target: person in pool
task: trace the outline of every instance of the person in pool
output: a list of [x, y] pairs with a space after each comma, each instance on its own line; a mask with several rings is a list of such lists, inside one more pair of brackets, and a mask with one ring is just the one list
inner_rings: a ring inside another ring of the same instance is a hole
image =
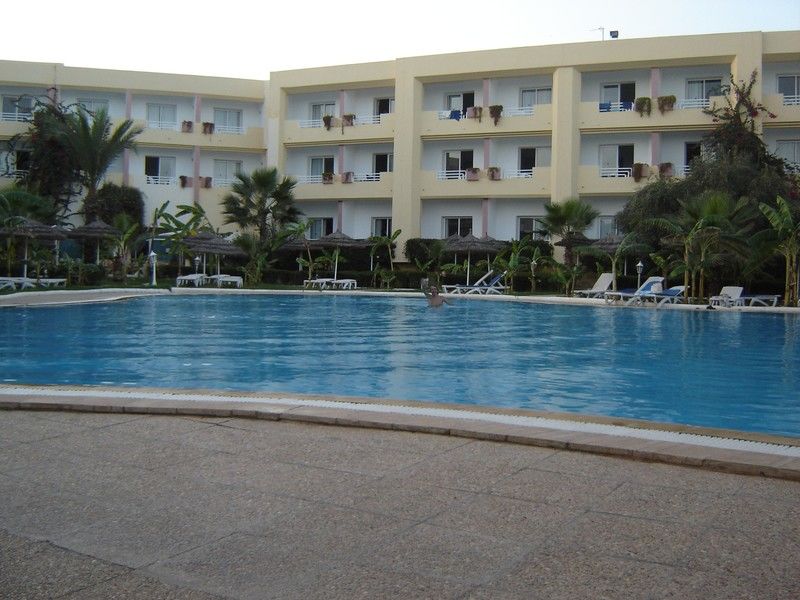
[[427, 290], [423, 288], [423, 292], [427, 299], [430, 307], [440, 307], [444, 304], [450, 304], [444, 297], [440, 295], [438, 289], [434, 286], [429, 287]]

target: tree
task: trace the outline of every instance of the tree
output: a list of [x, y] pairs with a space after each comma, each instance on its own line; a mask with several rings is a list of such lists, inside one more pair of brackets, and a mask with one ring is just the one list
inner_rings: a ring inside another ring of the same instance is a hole
[[133, 221], [139, 224], [143, 224], [144, 212], [144, 205], [142, 193], [139, 189], [123, 185], [121, 186], [108, 182], [98, 190], [94, 198], [87, 197], [84, 201], [83, 210], [86, 223], [91, 222], [97, 217], [107, 223], [112, 223], [117, 215], [125, 214]]
[[797, 284], [798, 274], [798, 254], [800, 254], [800, 218], [797, 213], [796, 206], [794, 212], [788, 202], [780, 196], [776, 198], [777, 209], [763, 203], [758, 206], [770, 223], [772, 236], [774, 241], [774, 252], [785, 258], [785, 277], [784, 306], [798, 306]]
[[622, 238], [613, 250], [608, 250], [595, 246], [585, 246], [579, 247], [580, 252], [585, 253], [600, 258], [607, 258], [610, 263], [612, 271], [612, 290], [617, 292], [617, 281], [618, 267], [621, 260], [626, 256], [639, 253], [645, 253], [649, 251], [649, 246], [641, 242], [636, 233], [629, 233]]
[[572, 242], [578, 234], [582, 234], [600, 213], [588, 204], [577, 198], [572, 198], [557, 204], [549, 203], [545, 205], [546, 215], [541, 221], [545, 231], [549, 234], [560, 237], [566, 242], [565, 251], [565, 264], [570, 268], [574, 263]]
[[285, 225], [297, 222], [302, 213], [294, 204], [293, 191], [297, 181], [285, 176], [280, 182], [277, 168], [261, 168], [253, 171], [250, 175], [241, 173], [236, 175], [237, 179], [232, 186], [232, 192], [226, 195], [222, 201], [225, 224], [234, 224], [242, 229], [255, 228], [258, 233], [259, 242], [261, 247]]
[[370, 238], [371, 245], [370, 250], [370, 254], [372, 258], [381, 249], [386, 249], [391, 272], [394, 271], [393, 260], [393, 248], [397, 238], [401, 235], [402, 231], [399, 229], [387, 236], [374, 236]]
[[86, 191], [84, 203], [91, 205], [97, 195], [98, 188], [110, 166], [125, 150], [136, 150], [135, 139], [143, 130], [127, 118], [112, 130], [112, 123], [105, 108], [93, 113], [79, 106], [75, 112], [68, 113], [64, 121], [64, 141], [79, 171], [79, 181]]

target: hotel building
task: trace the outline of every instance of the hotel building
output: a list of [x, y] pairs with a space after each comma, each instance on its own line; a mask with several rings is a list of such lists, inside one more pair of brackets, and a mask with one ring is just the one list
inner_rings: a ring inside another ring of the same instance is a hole
[[[534, 230], [547, 202], [579, 196], [601, 212], [586, 234], [596, 238], [615, 231], [614, 216], [636, 190], [659, 176], [684, 176], [713, 120], [701, 110], [720, 101], [719, 90], [729, 79], [746, 80], [755, 69], [759, 74], [754, 94], [777, 118], [758, 120], [759, 131], [771, 151], [796, 164], [800, 163], [800, 31], [739, 33], [623, 40], [494, 50], [396, 59], [391, 61], [275, 72], [265, 81], [84, 69], [51, 64], [0, 62], [0, 93], [3, 100], [0, 141], [25, 130], [25, 106], [16, 99], [27, 94], [57, 93], [63, 103], [79, 102], [90, 108], [107, 105], [112, 118], [131, 118], [145, 128], [136, 153], [126, 153], [108, 174], [110, 180], [135, 186], [145, 192], [147, 212], [167, 200], [172, 206], [193, 201], [203, 206], [216, 226], [222, 224], [219, 203], [235, 173], [267, 165], [297, 179], [296, 196], [299, 207], [312, 220], [314, 237], [339, 229], [355, 238], [401, 229], [400, 244], [412, 237], [443, 238], [458, 232], [512, 240]], [[636, 110], [637, 98], [650, 98], [650, 115]], [[11, 159], [24, 170], [24, 149]], [[658, 107], [673, 96], [675, 103], [662, 112]]]

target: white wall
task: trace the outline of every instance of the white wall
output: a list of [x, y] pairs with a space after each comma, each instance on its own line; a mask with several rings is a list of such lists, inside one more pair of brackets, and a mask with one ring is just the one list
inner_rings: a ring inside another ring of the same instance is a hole
[[352, 171], [356, 173], [373, 173], [373, 155], [379, 153], [393, 153], [393, 144], [389, 143], [387, 144], [370, 144], [348, 145], [344, 147], [344, 163], [342, 167], [342, 171]]
[[581, 102], [599, 102], [601, 89], [604, 84], [635, 82], [635, 97], [649, 96], [650, 92], [650, 73], [649, 69], [629, 69], [631, 70], [591, 72], [584, 72], [582, 75], [581, 92]]
[[132, 107], [131, 118], [135, 120], [146, 120], [147, 116], [147, 103], [160, 104], [171, 104], [176, 105], [177, 121], [179, 125], [183, 120], [194, 121], [194, 96], [170, 96], [134, 94], [132, 101]]
[[291, 94], [287, 96], [287, 109], [286, 120], [306, 120], [311, 119], [311, 104], [323, 103], [332, 103], [336, 104], [334, 115], [338, 115], [339, 110], [338, 103], [338, 92], [332, 91], [322, 92], [303, 94]]
[[679, 173], [680, 169], [685, 163], [685, 144], [688, 142], [701, 142], [703, 136], [707, 132], [699, 131], [686, 132], [664, 133], [661, 138], [661, 163], [671, 162], [674, 168], [675, 174]]
[[460, 150], [473, 150], [473, 161], [475, 166], [480, 168], [483, 164], [483, 141], [472, 139], [461, 140], [427, 141], [423, 143], [422, 162], [421, 169], [425, 171], [439, 171], [444, 169], [444, 161], [443, 156], [445, 151]]
[[342, 217], [343, 221], [342, 228], [343, 232], [353, 238], [369, 238], [372, 234], [372, 219], [378, 217], [391, 217], [391, 200], [347, 200], [343, 202]]
[[292, 148], [287, 151], [285, 168], [286, 174], [291, 176], [306, 175], [309, 173], [309, 165], [311, 157], [329, 156], [334, 156], [334, 172], [338, 172], [338, 146], [324, 146], [322, 147], [296, 148]]
[[61, 89], [61, 102], [65, 105], [71, 105], [76, 103], [79, 98], [90, 98], [104, 100], [108, 101], [108, 108], [109, 116], [113, 119], [121, 119], [125, 118], [125, 113], [126, 103], [124, 94], [92, 90], [68, 89]]
[[[588, 196], [580, 198], [585, 202], [591, 205], [592, 207], [600, 212], [600, 217], [612, 217], [619, 213], [630, 199], [625, 197], [604, 197]], [[595, 220], [585, 232], [586, 236], [591, 239], [595, 239], [599, 237], [599, 220]]]
[[489, 216], [488, 235], [499, 240], [507, 240], [518, 239], [518, 217], [543, 217], [546, 213], [544, 207], [546, 199], [491, 199], [489, 203]]
[[484, 105], [482, 95], [483, 84], [482, 80], [471, 80], [467, 81], [458, 81], [443, 83], [433, 83], [425, 84], [423, 98], [423, 111], [438, 111], [445, 110], [446, 106], [446, 95], [467, 92], [474, 92], [475, 96], [475, 105], [480, 106]]
[[262, 154], [218, 151], [201, 151], [200, 160], [200, 176], [205, 177], [213, 177], [214, 173], [214, 160], [219, 160], [242, 161], [242, 171], [247, 174], [258, 168], [263, 167], [264, 158]]
[[634, 162], [637, 162], [649, 164], [651, 159], [650, 146], [650, 135], [645, 133], [621, 133], [616, 134], [581, 135], [581, 143], [580, 164], [586, 166], [594, 165], [599, 166], [600, 162], [599, 153], [599, 149], [600, 145], [612, 144], [634, 144]]
[[515, 170], [519, 169], [519, 149], [523, 147], [547, 147], [551, 146], [551, 136], [526, 136], [503, 139], [493, 140], [490, 149], [490, 158], [491, 166], [497, 166], [501, 167], [501, 173], [510, 170]]
[[343, 114], [351, 113], [360, 116], [364, 116], [373, 115], [375, 111], [375, 100], [378, 98], [393, 98], [395, 94], [394, 88], [390, 87], [384, 88], [375, 88], [355, 90], [349, 90], [344, 92], [344, 99]]
[[443, 238], [443, 217], [473, 217], [473, 232], [479, 236], [482, 229], [482, 221], [481, 200], [423, 200], [421, 210], [421, 237], [439, 239]]
[[552, 87], [552, 75], [538, 75], [536, 76], [492, 79], [490, 82], [488, 104], [500, 104], [507, 108], [518, 107], [521, 103], [521, 90], [525, 89], [545, 87]]
[[718, 64], [714, 65], [709, 65], [693, 67], [685, 67], [665, 68], [661, 70], [661, 78], [660, 95], [675, 95], [678, 100], [687, 98], [687, 80], [692, 79], [709, 79], [720, 78], [723, 85], [729, 83], [730, 73], [730, 64]]
[[[778, 75], [796, 75], [800, 74], [800, 62], [763, 63], [762, 86], [764, 95], [778, 94], [778, 90], [777, 79]], [[773, 110], [779, 107], [768, 107]]]
[[261, 103], [252, 103], [237, 101], [231, 101], [224, 99], [201, 98], [201, 122], [214, 122], [214, 108], [240, 110], [242, 111], [242, 125], [245, 129], [253, 127], [263, 127], [264, 125], [261, 111], [262, 107]]
[[294, 204], [302, 211], [304, 215], [303, 219], [329, 217], [334, 218], [334, 228], [336, 227], [337, 207], [337, 202], [333, 201], [316, 202], [302, 201], [298, 201]]

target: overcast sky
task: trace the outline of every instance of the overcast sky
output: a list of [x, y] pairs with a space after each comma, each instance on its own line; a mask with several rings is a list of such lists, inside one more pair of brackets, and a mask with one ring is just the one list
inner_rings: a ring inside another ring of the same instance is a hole
[[653, 2], [622, 2], [562, 0], [455, 0], [451, 1], [407, 0], [398, 2], [297, 0], [286, 2], [229, 0], [210, 2], [203, 0], [139, 0], [132, 2], [90, 0], [64, 1], [40, 0], [31, 4], [17, 3], [5, 10], [0, 59], [54, 62], [77, 66], [267, 79], [270, 71], [391, 59], [401, 57], [485, 49], [601, 40], [600, 27], [619, 30], [621, 38], [745, 31], [800, 30], [800, 0], [673, 0]]

